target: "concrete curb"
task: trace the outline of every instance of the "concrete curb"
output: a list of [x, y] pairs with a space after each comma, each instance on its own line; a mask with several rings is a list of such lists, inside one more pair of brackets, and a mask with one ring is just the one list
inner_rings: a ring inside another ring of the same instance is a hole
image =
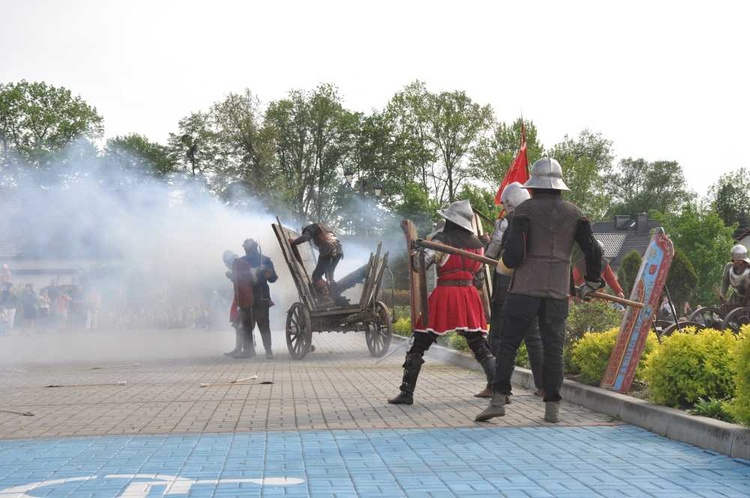
[[[741, 426], [705, 417], [690, 415], [680, 410], [654, 404], [640, 399], [565, 379], [561, 393], [565, 400], [659, 434], [671, 439], [718, 452], [732, 457], [750, 460], [750, 430]], [[446, 361], [473, 370], [482, 370], [480, 366], [470, 354], [435, 345], [427, 352], [427, 356]], [[529, 389], [534, 389], [533, 379], [530, 370], [520, 367], [515, 367], [512, 380], [514, 384]], [[394, 335], [394, 339], [401, 340], [407, 339]]]

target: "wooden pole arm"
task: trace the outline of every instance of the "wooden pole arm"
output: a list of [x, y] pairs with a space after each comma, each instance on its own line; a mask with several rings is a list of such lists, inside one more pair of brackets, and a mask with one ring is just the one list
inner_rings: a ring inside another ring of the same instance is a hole
[[[442, 252], [461, 256], [481, 262], [486, 264], [495, 266], [499, 264], [499, 260], [494, 259], [478, 255], [474, 253], [450, 246], [432, 241], [428, 241], [423, 239], [418, 239], [414, 242], [416, 246], [427, 248]], [[641, 309], [645, 306], [642, 303], [600, 292], [591, 292], [590, 296]]]
[[601, 292], [596, 291], [589, 294], [590, 296], [606, 300], [633, 307], [640, 309], [644, 308], [644, 304], [639, 302], [619, 297]]
[[415, 245], [421, 247], [432, 249], [441, 252], [462, 256], [487, 264], [495, 266], [499, 264], [499, 261], [494, 259], [483, 256], [467, 251], [447, 245], [422, 239], [415, 240]]

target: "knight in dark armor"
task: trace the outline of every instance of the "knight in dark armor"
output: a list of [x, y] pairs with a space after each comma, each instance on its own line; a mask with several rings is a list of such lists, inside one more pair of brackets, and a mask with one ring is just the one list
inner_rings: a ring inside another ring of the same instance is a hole
[[505, 415], [506, 398], [511, 394], [511, 378], [518, 348], [534, 318], [538, 318], [544, 353], [542, 379], [544, 391], [545, 412], [544, 419], [549, 422], [558, 422], [564, 369], [563, 348], [565, 341], [565, 324], [568, 313], [568, 300], [571, 288], [570, 258], [574, 242], [579, 245], [585, 257], [585, 282], [576, 292], [581, 299], [590, 299], [590, 293], [601, 288], [604, 284], [601, 278], [601, 249], [594, 238], [590, 222], [575, 205], [562, 199], [561, 192], [568, 189], [563, 180], [561, 166], [555, 159], [543, 158], [533, 164], [529, 179], [523, 186], [530, 191], [531, 197], [516, 208], [509, 230], [506, 246], [498, 266], [505, 272], [512, 275], [505, 306], [491, 402], [488, 408], [476, 416], [475, 420], [482, 421]]
[[[509, 225], [513, 218], [516, 207], [531, 197], [528, 192], [519, 182], [514, 182], [507, 185], [501, 194], [501, 202], [506, 214], [504, 218], [496, 221], [493, 233], [486, 251], [486, 256], [495, 259], [499, 259], [507, 241]], [[503, 273], [497, 266], [494, 272], [492, 290], [490, 328], [488, 341], [493, 355], [497, 356], [499, 348], [504, 305], [510, 283], [511, 277]], [[534, 319], [524, 339], [535, 386], [535, 395], [543, 395], [542, 377], [543, 348], [537, 319]], [[478, 393], [477, 397], [484, 397], [489, 398], [493, 395], [491, 387], [485, 391]]]
[[[424, 361], [422, 357], [439, 336], [454, 330], [465, 337], [469, 347], [485, 372], [488, 384], [492, 382], [495, 368], [495, 359], [486, 340], [487, 325], [480, 295], [474, 284], [475, 277], [482, 270], [482, 263], [462, 256], [425, 250], [425, 263], [437, 265], [437, 285], [429, 296], [427, 304], [427, 324], [420, 318], [413, 332], [413, 344], [406, 354], [403, 377], [399, 395], [387, 401], [392, 404], [412, 404], [416, 383]], [[483, 244], [476, 236], [472, 225], [473, 211], [468, 200], [453, 202], [448, 208], [437, 212], [446, 220], [443, 230], [434, 235], [433, 241], [474, 253], [481, 256], [484, 252]]]
[[269, 314], [270, 307], [274, 304], [270, 297], [269, 283], [275, 282], [278, 278], [270, 258], [261, 254], [257, 241], [248, 238], [243, 244], [246, 255], [233, 260], [232, 271], [235, 293], [235, 300], [238, 310], [238, 317], [241, 333], [241, 350], [233, 356], [239, 358], [250, 358], [256, 355], [254, 345], [253, 332], [257, 323], [265, 351], [266, 358], [273, 359]]
[[722, 277], [720, 292], [721, 299], [729, 304], [733, 304], [746, 307], [750, 289], [750, 260], [747, 248], [741, 244], [737, 244], [731, 250], [731, 261], [725, 265]]
[[338, 294], [334, 278], [334, 273], [337, 265], [344, 255], [341, 243], [333, 232], [327, 228], [321, 223], [313, 223], [303, 227], [301, 235], [295, 239], [288, 240], [292, 246], [296, 246], [305, 242], [312, 241], [319, 253], [316, 266], [311, 277], [315, 291], [325, 296], [337, 297]]

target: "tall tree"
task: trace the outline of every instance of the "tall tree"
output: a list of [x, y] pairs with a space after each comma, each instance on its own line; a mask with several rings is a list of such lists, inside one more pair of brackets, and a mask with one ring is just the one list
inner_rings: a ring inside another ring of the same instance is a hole
[[494, 131], [488, 136], [481, 138], [473, 151], [471, 164], [473, 176], [494, 188], [499, 187], [515, 157], [518, 152], [521, 143], [522, 127], [526, 128], [527, 155], [531, 164], [544, 154], [544, 146], [538, 142], [537, 129], [533, 122], [519, 118], [510, 124], [498, 123], [494, 126]]
[[79, 96], [74, 96], [67, 88], [51, 86], [43, 82], [28, 82], [23, 80], [17, 83], [0, 84], [0, 170], [8, 171], [12, 165], [43, 167], [51, 165], [56, 160], [63, 149], [79, 138], [94, 139], [100, 137], [103, 131], [103, 118], [97, 113], [96, 109], [88, 104]]
[[736, 224], [741, 228], [750, 226], [750, 171], [744, 168], [722, 175], [716, 184], [712, 185], [709, 190], [709, 198], [715, 210], [727, 226]]
[[415, 144], [417, 153], [413, 166], [422, 185], [440, 204], [454, 201], [461, 185], [471, 177], [469, 165], [470, 153], [477, 147], [479, 140], [488, 134], [494, 119], [491, 107], [475, 104], [463, 91], [443, 92], [436, 94], [428, 92], [423, 82], [417, 81], [408, 86], [394, 97], [389, 104], [388, 112], [400, 126], [399, 132], [407, 135], [408, 142]]
[[344, 108], [335, 86], [324, 84], [309, 92], [296, 90], [289, 93], [288, 97], [270, 104], [265, 117], [265, 123], [272, 132], [275, 143], [283, 199], [297, 218], [328, 221], [336, 210], [339, 192], [343, 182], [343, 171], [349, 161], [349, 156], [353, 147], [353, 134], [357, 127], [358, 117]]
[[705, 305], [717, 302], [715, 290], [720, 282], [724, 265], [729, 259], [729, 253], [734, 243], [732, 227], [727, 227], [717, 213], [707, 205], [690, 202], [684, 206], [681, 211], [664, 214], [656, 214], [656, 219], [662, 222], [675, 247], [681, 249], [692, 264], [698, 278], [698, 285], [696, 291], [696, 296], [701, 304]]
[[606, 178], [606, 190], [610, 196], [612, 203], [608, 211], [608, 216], [619, 214], [625, 214], [629, 215], [642, 212], [657, 211], [663, 213], [679, 211], [682, 206], [695, 196], [688, 189], [681, 166], [675, 161], [664, 161], [648, 162], [643, 159], [637, 159], [627, 158], [620, 161], [619, 167]]
[[194, 112], [179, 121], [177, 133], [170, 133], [168, 140], [168, 147], [171, 160], [177, 165], [178, 169], [185, 171], [194, 177], [200, 174], [224, 169], [226, 161], [226, 151], [222, 149], [222, 145], [209, 112]]
[[611, 172], [613, 158], [612, 147], [612, 142], [604, 138], [599, 134], [584, 129], [576, 139], [565, 136], [563, 141], [553, 146], [549, 152], [549, 156], [557, 160], [563, 168], [563, 179], [571, 191], [564, 193], [564, 197], [578, 206], [592, 219], [600, 219], [606, 211], [609, 203], [604, 187], [604, 179]]
[[103, 158], [106, 163], [117, 166], [125, 172], [150, 177], [162, 177], [174, 171], [175, 165], [166, 146], [151, 141], [142, 135], [133, 133], [123, 136], [118, 136], [107, 140], [105, 145]]

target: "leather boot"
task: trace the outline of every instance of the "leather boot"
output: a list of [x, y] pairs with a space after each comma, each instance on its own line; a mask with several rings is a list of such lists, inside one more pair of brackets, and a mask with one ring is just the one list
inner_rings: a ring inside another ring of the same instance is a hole
[[403, 366], [404, 367], [404, 371], [402, 383], [400, 387], [400, 393], [396, 397], [388, 399], [388, 404], [404, 404], [409, 405], [413, 404], [413, 393], [415, 389], [417, 380], [424, 360], [420, 356], [407, 354], [406, 360]]
[[474, 397], [483, 398], [492, 398], [492, 384], [494, 377], [495, 367], [496, 361], [494, 356], [489, 356], [480, 363], [483, 369], [486, 376], [487, 382], [486, 388], [474, 395]]
[[504, 416], [505, 414], [506, 395], [498, 392], [494, 392], [489, 406], [483, 411], [475, 417], [475, 421], [486, 421], [496, 417]]
[[552, 401], [548, 402], [545, 402], [545, 411], [544, 420], [551, 423], [557, 423], [560, 419], [559, 415], [560, 405], [560, 401]]

